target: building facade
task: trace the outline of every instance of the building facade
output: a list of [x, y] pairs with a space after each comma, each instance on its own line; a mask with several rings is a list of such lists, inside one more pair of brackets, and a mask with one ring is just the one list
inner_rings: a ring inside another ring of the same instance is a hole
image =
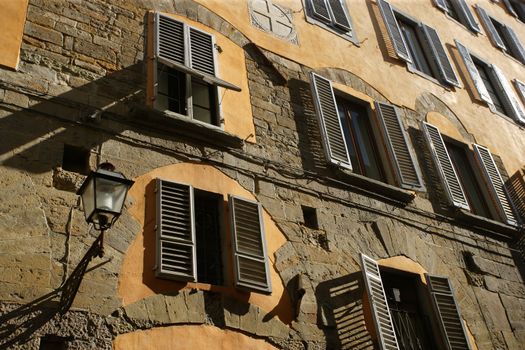
[[[525, 208], [525, 5], [519, 0], [353, 0], [161, 0], [157, 1], [53, 0], [0, 1], [1, 5], [0, 95], [1, 151], [0, 252], [0, 349], [521, 349], [525, 343], [525, 304], [523, 224]], [[108, 161], [133, 182], [121, 217], [104, 237], [104, 256], [98, 256], [99, 232], [86, 223], [77, 192], [87, 173]]]

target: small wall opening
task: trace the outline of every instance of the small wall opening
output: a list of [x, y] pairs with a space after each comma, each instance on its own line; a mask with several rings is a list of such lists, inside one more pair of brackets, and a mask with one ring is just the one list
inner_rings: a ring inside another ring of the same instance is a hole
[[62, 167], [63, 170], [74, 172], [87, 175], [90, 169], [89, 164], [90, 154], [90, 150], [84, 149], [80, 147], [64, 144], [63, 152]]
[[317, 216], [316, 209], [311, 207], [306, 206], [302, 206], [303, 218], [304, 225], [309, 228], [313, 229], [317, 229], [319, 228], [318, 224], [318, 220]]

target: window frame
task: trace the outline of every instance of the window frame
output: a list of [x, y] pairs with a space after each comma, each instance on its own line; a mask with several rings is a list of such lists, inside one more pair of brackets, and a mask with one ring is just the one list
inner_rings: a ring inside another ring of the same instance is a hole
[[[479, 24], [476, 20], [472, 12], [469, 7], [468, 3], [464, 0], [433, 0], [434, 4], [439, 10], [443, 11], [446, 16], [447, 17], [461, 25], [464, 28], [475, 34], [481, 34], [481, 30]], [[453, 11], [457, 14], [457, 19], [449, 13]], [[449, 7], [449, 3], [453, 8], [452, 10]]]
[[315, 16], [312, 3], [313, 0], [302, 0], [303, 7], [305, 18], [305, 20], [309, 23], [317, 25], [347, 40], [351, 42], [356, 46], [360, 46], [360, 45], [350, 13], [346, 0], [339, 0], [350, 26], [350, 30], [344, 31], [341, 27], [334, 24], [333, 16], [334, 16], [332, 8], [328, 0], [322, 0], [326, 6], [329, 12], [330, 19], [324, 18], [320, 18], [320, 16]]

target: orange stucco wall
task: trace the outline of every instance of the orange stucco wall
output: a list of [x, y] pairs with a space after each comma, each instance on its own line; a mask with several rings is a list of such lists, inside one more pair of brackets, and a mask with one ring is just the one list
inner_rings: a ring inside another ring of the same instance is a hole
[[[474, 101], [467, 89], [461, 88], [449, 90], [430, 80], [408, 71], [404, 62], [386, 57], [381, 49], [384, 45], [374, 17], [375, 3], [371, 1], [346, 0], [356, 34], [360, 41], [360, 47], [318, 26], [306, 22], [302, 2], [298, 0], [274, 0], [273, 2], [292, 10], [294, 23], [298, 36], [299, 45], [292, 44], [262, 31], [250, 25], [248, 4], [244, 1], [196, 0], [231, 23], [259, 46], [312, 68], [333, 67], [345, 69], [362, 78], [379, 91], [393, 103], [415, 109], [416, 98], [423, 92], [430, 92], [447, 104], [458, 117], [469, 133], [475, 135], [476, 141], [488, 147], [495, 153], [501, 155], [509, 174], [513, 173], [525, 164], [525, 152], [508, 152], [509, 149], [525, 149], [525, 139], [523, 129], [518, 128], [514, 122], [492, 113], [486, 105]], [[444, 44], [458, 76], [462, 79], [456, 63], [450, 53], [456, 39], [487, 61], [498, 65], [509, 80], [517, 78], [525, 82], [525, 70], [522, 64], [495, 48], [485, 34], [476, 35], [462, 25], [447, 17], [428, 0], [390, 0], [391, 4], [406, 14], [437, 29], [441, 39]], [[497, 18], [514, 29], [521, 41], [525, 43], [525, 33], [522, 23], [507, 15], [502, 7], [487, 0], [469, 1], [470, 5], [479, 4], [487, 10], [491, 16]], [[471, 10], [479, 23], [481, 23], [472, 5]]]
[[276, 348], [262, 340], [252, 338], [244, 334], [228, 330], [224, 330], [211, 326], [178, 326], [158, 328], [119, 335], [114, 341], [114, 350], [163, 350], [186, 349], [225, 350], [238, 349], [276, 350]]
[[16, 69], [18, 65], [24, 27], [28, 4], [28, 0], [0, 0], [0, 65], [10, 68]]
[[[263, 210], [263, 217], [272, 284], [272, 295], [242, 292], [233, 288], [233, 268], [230, 251], [223, 252], [225, 256], [229, 257], [224, 270], [226, 286], [217, 286], [199, 283], [184, 283], [156, 278], [154, 274], [155, 258], [155, 201], [154, 184], [156, 178], [190, 184], [195, 188], [221, 194], [227, 202], [228, 194], [236, 195], [247, 199], [255, 200], [254, 196], [235, 181], [212, 166], [186, 163], [182, 163], [156, 169], [135, 179], [135, 183], [129, 194], [133, 201], [133, 206], [128, 210], [142, 226], [144, 231], [137, 233], [136, 239], [132, 242], [125, 256], [119, 276], [118, 293], [124, 306], [155, 294], [171, 292], [185, 288], [197, 288], [203, 290], [209, 290], [229, 294], [243, 301], [256, 305], [267, 312], [271, 312], [276, 315], [284, 322], [290, 322], [292, 317], [292, 306], [281, 279], [274, 267], [274, 254], [287, 240], [277, 227], [267, 212]], [[226, 242], [225, 246], [231, 249], [231, 242]], [[229, 233], [225, 235], [229, 240]]]
[[[174, 14], [166, 14], [182, 21], [194, 27], [199, 28], [215, 36], [216, 44], [221, 48], [221, 52], [217, 54], [217, 76], [224, 80], [241, 88], [239, 92], [223, 88], [219, 88], [219, 98], [221, 113], [221, 118], [224, 124], [224, 130], [241, 138], [249, 142], [255, 142], [255, 127], [253, 121], [248, 84], [248, 80], [244, 53], [243, 49], [224, 36], [213, 29], [191, 20]], [[153, 31], [148, 29], [148, 45], [149, 57], [153, 58]], [[153, 66], [151, 58], [148, 62], [148, 81], [152, 81], [153, 77]], [[153, 95], [152, 86], [148, 85], [148, 100], [151, 104]], [[153, 29], [153, 13], [148, 13], [148, 19], [149, 23], [148, 27]]]

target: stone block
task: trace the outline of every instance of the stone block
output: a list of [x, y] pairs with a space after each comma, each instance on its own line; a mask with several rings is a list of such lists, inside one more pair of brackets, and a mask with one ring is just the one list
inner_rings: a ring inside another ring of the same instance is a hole
[[137, 320], [148, 320], [148, 311], [145, 303], [143, 299], [132, 304], [128, 305], [124, 308], [124, 312], [129, 318]]
[[480, 305], [485, 321], [489, 330], [490, 330], [493, 336], [495, 332], [506, 331], [512, 331], [509, 322], [506, 316], [505, 309], [502, 304], [498, 294], [479, 288], [475, 288], [476, 296]]
[[188, 292], [184, 291], [184, 296], [187, 307], [188, 313], [188, 321], [191, 323], [204, 323], [206, 320], [206, 315], [205, 306], [204, 295], [202, 291], [192, 290]]
[[248, 312], [242, 315], [240, 315], [240, 325], [239, 329], [246, 332], [253, 334], [256, 334], [257, 330], [259, 315], [260, 311], [258, 307], [251, 305], [250, 304]]
[[165, 295], [165, 301], [167, 309], [168, 316], [170, 323], [187, 323], [189, 319], [188, 318], [188, 308], [186, 304], [185, 298], [183, 293], [180, 293], [176, 295]]
[[166, 324], [170, 323], [170, 317], [168, 313], [167, 305], [165, 299], [165, 298], [162, 294], [158, 294], [147, 298], [143, 301], [147, 310], [149, 319], [155, 323]]
[[109, 62], [116, 63], [116, 56], [115, 52], [111, 49], [103, 46], [97, 45], [87, 41], [80, 39], [75, 39], [74, 48], [77, 51], [89, 57], [91, 57]]
[[53, 43], [60, 46], [63, 44], [63, 37], [62, 33], [52, 29], [30, 22], [26, 22], [26, 25], [24, 30], [25, 34], [26, 34], [44, 41]]
[[510, 296], [504, 295], [500, 295], [501, 300], [506, 312], [507, 317], [513, 330], [516, 331], [516, 330], [525, 331], [525, 298], [518, 298]]
[[502, 279], [488, 275], [484, 278], [487, 289], [494, 292], [498, 292], [502, 294], [524, 298], [525, 296], [525, 286], [521, 283], [514, 282], [502, 280]]
[[4, 99], [4, 103], [12, 104], [21, 107], [25, 108], [29, 107], [29, 97], [23, 94], [9, 90], [5, 91]]

